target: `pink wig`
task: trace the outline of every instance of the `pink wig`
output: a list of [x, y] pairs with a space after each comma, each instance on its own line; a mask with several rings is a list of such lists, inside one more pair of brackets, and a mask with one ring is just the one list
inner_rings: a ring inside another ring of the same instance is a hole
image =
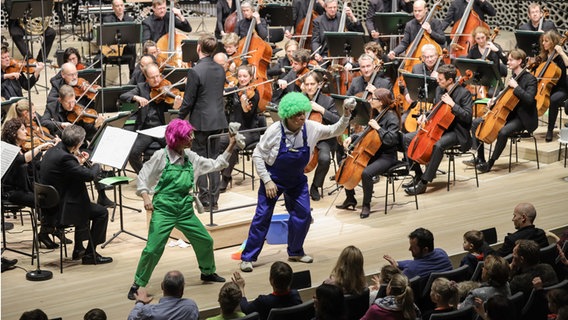
[[170, 122], [166, 128], [165, 136], [167, 145], [172, 149], [176, 149], [183, 143], [187, 141], [192, 139], [192, 134], [194, 129], [189, 122], [184, 120], [179, 119], [175, 119]]

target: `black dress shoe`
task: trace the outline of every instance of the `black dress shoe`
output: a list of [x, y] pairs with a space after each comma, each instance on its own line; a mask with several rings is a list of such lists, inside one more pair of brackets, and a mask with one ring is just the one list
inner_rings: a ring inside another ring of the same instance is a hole
[[221, 183], [220, 182], [219, 192], [222, 193], [226, 192], [228, 185], [231, 183], [232, 186], [232, 177], [228, 177], [222, 176]]
[[425, 192], [427, 188], [425, 183], [421, 181], [420, 181], [414, 186], [412, 186], [405, 189], [405, 192], [409, 195], [416, 195], [425, 193]]
[[135, 294], [136, 294], [140, 286], [138, 284], [134, 283], [133, 283], [129, 290], [128, 295], [127, 293], [127, 298], [130, 300], [136, 300]]
[[38, 240], [40, 244], [40, 247], [47, 249], [55, 249], [59, 247], [59, 246], [57, 243], [53, 242], [49, 234], [45, 233], [41, 233], [39, 234], [38, 235]]
[[408, 188], [413, 187], [420, 182], [421, 178], [421, 176], [415, 176], [412, 180], [406, 183], [403, 183], [402, 186], [404, 188]]
[[312, 200], [315, 201], [319, 201], [321, 198], [321, 196], [319, 192], [318, 188], [312, 185], [310, 189], [310, 195]]
[[[207, 202], [208, 203], [203, 203], [203, 207], [205, 211], [211, 211], [211, 205]], [[218, 204], [213, 204], [212, 209], [214, 211], [218, 210]]]
[[360, 214], [360, 218], [363, 219], [368, 218], [370, 214], [370, 205], [365, 205], [365, 203], [362, 207], [362, 210]]
[[83, 258], [83, 256], [85, 256], [86, 251], [83, 247], [82, 249], [74, 249], [72, 253], [72, 260], [78, 260]]
[[483, 163], [479, 163], [476, 167], [478, 172], [482, 173], [486, 173], [490, 171], [492, 166], [490, 163], [486, 162], [481, 162]]
[[357, 203], [356, 199], [351, 197], [347, 197], [341, 205], [336, 205], [336, 208], [341, 209], [348, 209], [351, 207], [352, 209], [350, 210], [355, 210]]
[[1, 258], [1, 262], [3, 265], [12, 266], [16, 265], [18, 261], [17, 259], [7, 259], [3, 257]]
[[551, 142], [553, 137], [553, 132], [551, 131], [547, 131], [545, 138], [546, 143], [547, 142]]
[[100, 264], [104, 264], [113, 262], [113, 259], [110, 257], [104, 257], [100, 255], [98, 253], [86, 255], [82, 257], [82, 264], [87, 265]]
[[462, 163], [468, 166], [472, 167], [478, 165], [480, 162], [481, 161], [477, 158], [476, 157], [474, 161], [474, 159], [466, 160], [462, 161]]
[[209, 282], [224, 282], [226, 281], [225, 278], [219, 276], [218, 274], [214, 273], [207, 275], [206, 275], [202, 273], [200, 278], [201, 278], [202, 281]]

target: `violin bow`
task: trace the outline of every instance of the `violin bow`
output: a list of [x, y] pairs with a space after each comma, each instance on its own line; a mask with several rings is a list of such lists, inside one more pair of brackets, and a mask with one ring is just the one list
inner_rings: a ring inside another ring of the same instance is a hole
[[250, 89], [251, 87], [255, 87], [268, 83], [275, 81], [275, 79], [272, 79], [258, 83], [249, 85], [245, 87], [236, 89], [231, 91], [226, 92], [222, 95], [224, 96], [243, 91]]
[[[148, 104], [154, 101], [159, 97], [170, 91], [168, 90], [162, 90], [162, 92], [161, 92], [153, 98], [148, 101]], [[179, 81], [175, 83], [170, 85], [169, 87], [172, 88], [181, 84], [185, 82], [187, 78], [185, 77], [179, 80]]]

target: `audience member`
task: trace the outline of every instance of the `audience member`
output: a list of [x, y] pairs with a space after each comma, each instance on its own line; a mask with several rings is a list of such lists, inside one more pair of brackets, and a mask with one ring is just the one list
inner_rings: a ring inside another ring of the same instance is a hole
[[561, 307], [558, 311], [556, 320], [568, 320], [568, 306], [563, 306], [565, 307]]
[[19, 319], [22, 320], [48, 320], [48, 318], [46, 314], [40, 309], [34, 309], [36, 310], [27, 311], [23, 313]]
[[535, 284], [541, 283], [541, 286], [546, 287], [557, 283], [558, 281], [556, 274], [552, 266], [543, 263], [539, 263], [540, 248], [536, 242], [531, 240], [517, 240], [516, 244], [513, 250], [513, 259], [510, 265], [511, 272], [510, 275], [510, 288], [512, 294], [521, 291], [528, 297], [532, 290]]
[[423, 319], [429, 319], [431, 314], [438, 313], [443, 313], [452, 311], [456, 310], [458, 305], [459, 299], [458, 285], [456, 282], [448, 280], [447, 278], [442, 277], [434, 280], [431, 287], [430, 296], [431, 301], [435, 304], [434, 310], [429, 311], [425, 311], [423, 315]]
[[568, 291], [561, 289], [553, 289], [548, 292], [546, 296], [548, 303], [548, 309], [550, 314], [548, 316], [548, 320], [558, 319], [558, 315], [560, 308], [564, 307], [568, 307]]
[[96, 308], [89, 310], [84, 316], [84, 320], [107, 320], [107, 316], [103, 309]]
[[440, 248], [434, 248], [434, 236], [429, 230], [422, 228], [418, 228], [409, 234], [409, 241], [410, 245], [409, 250], [412, 254], [414, 260], [406, 260], [396, 261], [389, 255], [384, 255], [384, 258], [392, 265], [399, 268], [406, 277], [411, 278], [416, 276], [425, 277], [429, 276], [431, 272], [435, 272], [448, 271], [454, 269], [446, 252]]
[[459, 306], [460, 309], [468, 307], [473, 305], [476, 298], [479, 298], [486, 302], [491, 297], [497, 294], [502, 295], [506, 297], [510, 297], [511, 293], [508, 282], [509, 272], [509, 267], [507, 261], [502, 257], [491, 255], [486, 258], [482, 272], [482, 282], [481, 287], [471, 290], [465, 300]]
[[463, 236], [463, 249], [468, 252], [460, 262], [460, 267], [466, 264], [469, 268], [469, 273], [468, 278], [470, 278], [473, 274], [479, 262], [484, 260], [487, 256], [494, 253], [494, 250], [484, 241], [484, 237], [482, 232], [477, 230], [472, 230], [466, 232]]
[[484, 320], [511, 320], [516, 319], [516, 311], [507, 297], [500, 295], [495, 295], [488, 299], [485, 304], [481, 298], [476, 298], [475, 301], [474, 308], [478, 315]]
[[315, 317], [311, 320], [345, 320], [345, 304], [343, 290], [335, 285], [325, 283], [316, 288], [314, 299]]
[[408, 278], [402, 274], [395, 274], [387, 287], [387, 297], [377, 299], [370, 307], [361, 320], [382, 319], [397, 319], [412, 320], [421, 318], [420, 310], [418, 308], [414, 303], [413, 290], [409, 285]]
[[369, 287], [370, 291], [370, 304], [374, 302], [377, 298], [384, 298], [386, 295], [386, 289], [390, 281], [395, 274], [402, 273], [399, 269], [389, 264], [382, 267], [380, 272], [378, 276], [374, 275], [372, 279], [374, 284]]
[[367, 287], [365, 275], [363, 267], [364, 263], [363, 253], [356, 247], [351, 245], [343, 249], [329, 278], [324, 281], [324, 283], [336, 285], [342, 289], [345, 294], [351, 294], [358, 295], [362, 294], [365, 288]]
[[207, 318], [207, 320], [220, 320], [237, 319], [245, 316], [244, 312], [237, 311], [236, 308], [238, 307], [242, 297], [242, 293], [237, 284], [230, 282], [226, 282], [222, 287], [220, 291], [218, 300], [221, 310], [221, 314], [217, 316], [213, 317]]
[[168, 319], [189, 320], [197, 320], [199, 316], [199, 310], [195, 302], [190, 299], [182, 298], [184, 291], [185, 283], [183, 274], [179, 271], [168, 271], [161, 284], [163, 295], [158, 304], [148, 304], [154, 298], [149, 296], [145, 288], [139, 288], [135, 295], [136, 301], [135, 306], [128, 316], [128, 320], [141, 319], [145, 319], [164, 320]]
[[273, 290], [272, 294], [264, 295], [259, 295], [254, 301], [248, 302], [244, 289], [245, 285], [245, 281], [238, 271], [233, 274], [232, 281], [238, 285], [242, 293], [240, 305], [241, 310], [246, 314], [254, 312], [258, 312], [261, 320], [267, 319], [271, 309], [291, 306], [301, 304], [302, 300], [297, 290], [291, 288], [291, 284], [293, 273], [292, 268], [285, 262], [278, 261], [273, 263], [271, 267], [269, 280]]
[[504, 242], [502, 247], [498, 249], [497, 254], [504, 257], [512, 253], [513, 249], [517, 240], [521, 239], [534, 240], [541, 248], [548, 246], [548, 241], [545, 233], [542, 229], [536, 228], [534, 224], [533, 224], [536, 217], [536, 209], [531, 203], [521, 203], [515, 206], [512, 220], [515, 228], [517, 230], [515, 233], [509, 234], [504, 238]]

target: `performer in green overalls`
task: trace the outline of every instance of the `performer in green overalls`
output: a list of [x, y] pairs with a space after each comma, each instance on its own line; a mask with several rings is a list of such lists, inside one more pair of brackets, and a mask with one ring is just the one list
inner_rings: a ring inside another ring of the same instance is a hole
[[[146, 286], [163, 252], [171, 232], [174, 227], [181, 231], [193, 246], [201, 272], [201, 280], [209, 282], [225, 282], [225, 279], [217, 275], [214, 258], [213, 247], [213, 240], [199, 219], [194, 213], [193, 204], [194, 199], [193, 188], [195, 179], [200, 175], [215, 171], [219, 171], [228, 166], [228, 160], [236, 143], [234, 135], [230, 137], [230, 142], [225, 152], [214, 159], [202, 157], [190, 150], [193, 134], [193, 127], [186, 121], [175, 119], [166, 128], [166, 148], [156, 151], [150, 160], [146, 162], [138, 175], [137, 188], [137, 194], [143, 198], [145, 210], [153, 211], [149, 227], [148, 238], [146, 246], [142, 252], [136, 272], [134, 284], [129, 288], [128, 299], [135, 300], [135, 294], [140, 286]], [[153, 200], [149, 195], [153, 193]]]

